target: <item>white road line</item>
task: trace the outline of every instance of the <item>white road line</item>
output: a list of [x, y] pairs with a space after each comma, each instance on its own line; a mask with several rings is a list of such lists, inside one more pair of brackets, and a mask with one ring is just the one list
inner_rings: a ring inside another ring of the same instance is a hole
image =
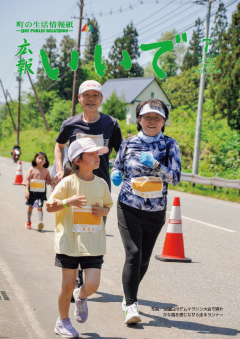
[[[212, 227], [216, 228], [230, 232], [235, 232], [233, 233], [237, 232], [235, 231], [221, 227], [211, 224], [203, 222], [198, 220], [192, 219], [188, 217], [182, 216], [183, 219], [185, 219], [196, 222]], [[166, 212], [170, 214], [170, 212], [169, 213], [168, 211]]]
[[[184, 219], [185, 219], [196, 222], [212, 227], [216, 228], [230, 232], [236, 233], [235, 232], [237, 231], [235, 231], [221, 227], [211, 224], [207, 223], [197, 220], [193, 219], [183, 216], [181, 217]], [[112, 194], [111, 194], [112, 196], [117, 197], [118, 197], [118, 195]], [[167, 213], [171, 214], [170, 213], [170, 212], [167, 211]]]

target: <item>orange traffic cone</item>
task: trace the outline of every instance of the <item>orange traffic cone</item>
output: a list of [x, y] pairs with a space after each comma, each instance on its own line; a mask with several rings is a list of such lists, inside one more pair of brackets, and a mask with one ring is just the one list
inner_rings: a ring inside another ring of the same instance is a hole
[[161, 255], [156, 255], [155, 258], [162, 261], [177, 262], [187, 262], [187, 263], [191, 262], [191, 259], [185, 258], [184, 250], [184, 246], [182, 230], [181, 210], [180, 205], [180, 197], [175, 197], [173, 202], [173, 206], [171, 212], [164, 244], [163, 250]]
[[23, 180], [22, 173], [22, 166], [21, 161], [19, 161], [17, 169], [16, 176], [15, 180], [14, 185], [21, 185]]

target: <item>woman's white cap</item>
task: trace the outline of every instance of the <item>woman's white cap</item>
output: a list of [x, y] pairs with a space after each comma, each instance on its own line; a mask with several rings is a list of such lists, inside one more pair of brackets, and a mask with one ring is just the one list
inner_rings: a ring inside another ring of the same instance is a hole
[[98, 151], [98, 154], [105, 154], [109, 152], [109, 151], [108, 147], [102, 146], [104, 147], [98, 147], [95, 143], [91, 138], [81, 138], [72, 142], [69, 148], [68, 153], [68, 157], [71, 162], [77, 157], [81, 154], [85, 152], [89, 153], [92, 152]]
[[165, 112], [163, 108], [162, 107], [158, 107], [158, 109], [154, 108], [151, 108], [149, 104], [145, 104], [145, 105], [141, 107], [139, 115], [143, 115], [147, 113], [152, 113], [150, 112], [156, 113], [160, 115], [166, 119]]
[[80, 85], [79, 90], [79, 94], [81, 94], [85, 92], [86, 91], [91, 90], [95, 90], [101, 93], [102, 93], [102, 87], [100, 83], [94, 80], [88, 80], [86, 81], [85, 81]]

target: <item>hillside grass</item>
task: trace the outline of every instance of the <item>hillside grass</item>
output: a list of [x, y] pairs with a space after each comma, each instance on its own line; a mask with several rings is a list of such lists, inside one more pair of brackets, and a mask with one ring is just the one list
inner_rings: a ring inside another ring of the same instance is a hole
[[[199, 171], [199, 175], [207, 177], [217, 177], [235, 180], [240, 178], [240, 135], [235, 131], [230, 129], [225, 119], [216, 120], [208, 114], [213, 103], [206, 99], [203, 109], [203, 113], [201, 139], [201, 149]], [[165, 128], [164, 134], [169, 136], [177, 140], [180, 146], [182, 161], [182, 172], [191, 173], [196, 125], [197, 106], [183, 106], [171, 111], [170, 126]], [[44, 128], [34, 128], [36, 129], [20, 131], [20, 144], [22, 151], [21, 160], [32, 162], [34, 155], [41, 150], [47, 154], [50, 164], [53, 164], [54, 156], [55, 139], [60, 130], [52, 130], [48, 133]], [[214, 190], [213, 186], [200, 185], [196, 184], [193, 188], [192, 183], [180, 182], [177, 187], [169, 186], [170, 189], [197, 194], [240, 203], [240, 192], [236, 189], [220, 188], [218, 187]], [[0, 156], [11, 157], [10, 152], [16, 141], [16, 133], [12, 133], [12, 135], [4, 138], [0, 141]], [[125, 121], [119, 121], [120, 128], [124, 139], [128, 138], [133, 135], [137, 134], [137, 129], [135, 124], [126, 125]], [[113, 160], [116, 156], [114, 149], [109, 158]]]

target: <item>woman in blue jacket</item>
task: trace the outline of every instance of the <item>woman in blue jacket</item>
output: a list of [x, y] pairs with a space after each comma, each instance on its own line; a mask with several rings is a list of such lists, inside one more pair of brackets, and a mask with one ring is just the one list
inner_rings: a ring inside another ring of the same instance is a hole
[[161, 230], [165, 222], [166, 214], [168, 184], [175, 185], [179, 184], [181, 173], [181, 158], [178, 143], [173, 139], [163, 134], [165, 123], [169, 115], [168, 109], [162, 101], [155, 99], [151, 99], [140, 103], [137, 107], [136, 111], [138, 135], [123, 141], [118, 152], [112, 171], [111, 176], [114, 185], [119, 186], [124, 176], [121, 190], [118, 199], [117, 214], [118, 212], [118, 225], [125, 250], [126, 258], [123, 269], [122, 278], [124, 295], [122, 305], [122, 307], [125, 312], [125, 323], [130, 324], [140, 322], [141, 318], [138, 312], [137, 295], [139, 285], [147, 270], [154, 245]]

